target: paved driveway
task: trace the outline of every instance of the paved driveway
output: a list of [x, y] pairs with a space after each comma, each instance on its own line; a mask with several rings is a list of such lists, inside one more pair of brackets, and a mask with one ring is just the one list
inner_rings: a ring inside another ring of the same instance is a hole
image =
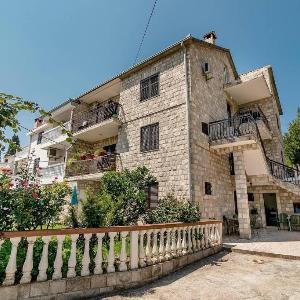
[[116, 300], [119, 299], [144, 299], [179, 300], [201, 299], [205, 300], [220, 299], [232, 300], [237, 299], [271, 299], [300, 300], [300, 261], [296, 261], [277, 258], [271, 258], [245, 254], [220, 252], [221, 253], [188, 266], [181, 270], [144, 287], [115, 295], [108, 296], [96, 299]]

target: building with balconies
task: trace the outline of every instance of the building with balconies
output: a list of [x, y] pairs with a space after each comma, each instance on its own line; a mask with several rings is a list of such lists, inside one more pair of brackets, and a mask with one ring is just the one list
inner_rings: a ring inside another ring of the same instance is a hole
[[[173, 192], [178, 199], [200, 203], [203, 218], [237, 217], [240, 235], [249, 238], [251, 234], [251, 223], [254, 215], [258, 226], [274, 225], [278, 213], [292, 213], [300, 202], [300, 179], [298, 171], [284, 164], [283, 143], [280, 125], [281, 106], [271, 65], [243, 74], [238, 74], [229, 50], [215, 44], [216, 36], [212, 31], [202, 40], [189, 36], [74, 99], [61, 105], [60, 109], [68, 108], [70, 119], [70, 127], [74, 140], [73, 144], [69, 145], [60, 140], [55, 147], [64, 150], [66, 154], [59, 162], [66, 160], [65, 178], [72, 186], [76, 184], [80, 197], [84, 197], [87, 188], [93, 189], [97, 187], [102, 176], [106, 171], [113, 170], [133, 169], [139, 166], [146, 166], [157, 179], [157, 183], [149, 188], [149, 206], [154, 208], [159, 198]], [[57, 129], [50, 128], [44, 135], [55, 141]], [[49, 142], [41, 143], [41, 148], [45, 151], [51, 147]], [[36, 136], [46, 128], [41, 125], [35, 131]]]

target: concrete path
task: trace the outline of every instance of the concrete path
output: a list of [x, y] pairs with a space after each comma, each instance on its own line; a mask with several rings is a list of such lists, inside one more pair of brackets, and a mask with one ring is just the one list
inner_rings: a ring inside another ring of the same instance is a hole
[[238, 239], [240, 238], [233, 236], [229, 237], [225, 237], [223, 241], [225, 248], [231, 248], [232, 251], [237, 252], [252, 254], [257, 254], [266, 256], [286, 258], [289, 259], [300, 260], [300, 232], [278, 231], [278, 228], [271, 227], [266, 229], [255, 231], [251, 240]]
[[95, 299], [118, 300], [132, 300], [136, 299], [151, 300], [217, 300], [232, 300], [249, 299], [266, 300], [270, 299], [283, 300], [300, 300], [300, 261], [295, 261], [277, 258], [273, 258], [235, 253], [222, 252], [186, 267], [179, 271], [155, 282], [138, 289], [123, 292], [119, 294]]

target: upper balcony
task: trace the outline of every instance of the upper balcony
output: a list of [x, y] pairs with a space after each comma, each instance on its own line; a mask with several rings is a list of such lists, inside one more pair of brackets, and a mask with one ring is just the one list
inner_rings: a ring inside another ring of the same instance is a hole
[[67, 135], [63, 133], [63, 129], [70, 130], [70, 122], [67, 122], [62, 125], [64, 126], [58, 126], [44, 132], [41, 137], [40, 147], [43, 149], [48, 149], [49, 147], [53, 147], [59, 149], [64, 149], [70, 144], [66, 141]]
[[72, 128], [73, 136], [78, 139], [89, 142], [93, 142], [111, 137], [117, 135], [120, 124], [120, 120], [118, 119], [119, 109], [119, 103], [111, 100], [98, 104], [96, 108], [87, 110], [80, 113], [73, 117]]

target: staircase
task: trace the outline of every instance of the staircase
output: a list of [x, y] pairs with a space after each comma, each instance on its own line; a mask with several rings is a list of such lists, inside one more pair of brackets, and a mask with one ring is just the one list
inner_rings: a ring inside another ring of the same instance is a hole
[[300, 195], [300, 172], [293, 168], [273, 160], [267, 157], [258, 123], [262, 119], [254, 118], [252, 114], [249, 113], [245, 114], [237, 115], [231, 118], [210, 123], [209, 126], [209, 132], [210, 148], [215, 151], [221, 154], [230, 153], [236, 151], [242, 151], [244, 156], [245, 168], [247, 176], [261, 176], [270, 184], [274, 184], [297, 195]]

